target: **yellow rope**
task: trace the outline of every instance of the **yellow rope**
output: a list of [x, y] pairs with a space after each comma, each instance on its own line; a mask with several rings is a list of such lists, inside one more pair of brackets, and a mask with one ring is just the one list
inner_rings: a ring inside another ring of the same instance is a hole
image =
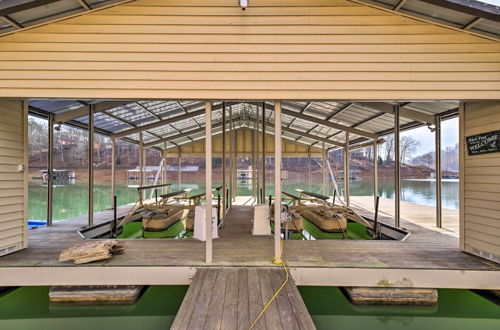
[[257, 317], [250, 326], [249, 330], [253, 329], [253, 328], [272, 303], [286, 285], [288, 282], [289, 278], [289, 274], [285, 263], [282, 259], [283, 249], [283, 244], [284, 240], [282, 239], [281, 238], [280, 252], [279, 256], [275, 258], [272, 259], [273, 264], [281, 264], [283, 267], [286, 275], [285, 280], [281, 286], [269, 300]]

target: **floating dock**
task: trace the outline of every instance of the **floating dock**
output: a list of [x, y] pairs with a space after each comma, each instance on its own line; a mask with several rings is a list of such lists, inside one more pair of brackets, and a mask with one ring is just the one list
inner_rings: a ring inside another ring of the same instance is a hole
[[[271, 236], [251, 236], [253, 208], [249, 206], [233, 206], [227, 214], [225, 228], [219, 231], [220, 238], [213, 241], [214, 260], [210, 266], [205, 263], [205, 242], [189, 239], [125, 239], [125, 252], [109, 260], [85, 265], [58, 262], [59, 254], [65, 248], [83, 240], [75, 232], [86, 225], [87, 217], [83, 216], [54, 224], [51, 228], [44, 227], [30, 231], [29, 248], [0, 258], [0, 277], [4, 286], [49, 285], [165, 285], [190, 284], [192, 277], [200, 267], [268, 267], [272, 265], [270, 259], [273, 254], [274, 242]], [[497, 289], [500, 285], [500, 266], [493, 262], [461, 252], [458, 248], [458, 238], [402, 220], [401, 224], [412, 233], [406, 241], [317, 240], [309, 241], [291, 240], [284, 243], [284, 258], [297, 285], [338, 286], [448, 288], [481, 289]], [[113, 211], [109, 210], [95, 215], [95, 223], [111, 220]], [[131, 205], [118, 208], [118, 216], [127, 213]], [[393, 219], [382, 214], [378, 220], [391, 223]], [[372, 216], [370, 212], [360, 210], [361, 214]]]

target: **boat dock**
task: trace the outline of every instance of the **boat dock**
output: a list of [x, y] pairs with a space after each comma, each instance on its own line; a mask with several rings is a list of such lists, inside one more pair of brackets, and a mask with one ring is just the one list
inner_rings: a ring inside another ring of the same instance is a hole
[[[30, 231], [28, 248], [0, 258], [0, 276], [5, 286], [34, 285], [167, 285], [190, 284], [193, 276], [199, 268], [212, 267], [272, 267], [271, 258], [274, 247], [272, 236], [252, 236], [250, 231], [253, 212], [252, 206], [232, 206], [227, 215], [225, 228], [219, 231], [220, 238], [213, 240], [213, 261], [209, 266], [205, 261], [205, 242], [192, 239], [125, 239], [125, 252], [106, 261], [83, 265], [59, 262], [58, 257], [62, 250], [83, 240], [75, 232], [86, 225], [87, 215], [57, 223], [50, 227], [43, 227]], [[434, 288], [457, 288], [494, 289], [500, 287], [500, 266], [493, 262], [464, 253], [459, 250], [457, 238], [402, 220], [401, 224], [412, 233], [406, 241], [316, 240], [309, 241], [292, 240], [284, 242], [283, 258], [289, 267], [291, 275], [297, 285], [340, 286], [388, 286]], [[94, 215], [95, 224], [112, 219], [112, 209]], [[393, 219], [381, 213], [379, 220], [393, 224]], [[131, 205], [118, 208], [118, 215], [126, 214]], [[363, 211], [366, 216], [373, 216], [369, 211]]]
[[[196, 273], [173, 324], [171, 329], [247, 329], [258, 316], [269, 300], [285, 281], [286, 275], [281, 265], [273, 268], [227, 267], [200, 268]], [[268, 309], [256, 323], [254, 329], [315, 329], [312, 319], [307, 310], [293, 279], [289, 278], [288, 282], [273, 302], [269, 305]]]

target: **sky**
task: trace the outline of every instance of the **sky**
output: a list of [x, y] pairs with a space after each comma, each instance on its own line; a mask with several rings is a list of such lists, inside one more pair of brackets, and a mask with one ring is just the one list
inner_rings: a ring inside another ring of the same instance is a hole
[[[428, 127], [422, 127], [407, 131], [401, 133], [401, 136], [411, 136], [419, 141], [420, 145], [418, 146], [414, 156], [424, 154], [430, 151], [434, 151], [434, 133], [430, 131]], [[453, 119], [442, 121], [441, 126], [442, 127], [441, 134], [442, 150], [449, 146], [453, 146], [458, 143], [458, 118], [453, 118]]]
[[496, 5], [500, 5], [500, 0], [479, 0], [480, 2]]

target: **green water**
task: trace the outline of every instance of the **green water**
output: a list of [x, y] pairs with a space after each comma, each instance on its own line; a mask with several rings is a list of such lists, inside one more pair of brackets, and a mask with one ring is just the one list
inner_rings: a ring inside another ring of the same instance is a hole
[[172, 323], [183, 299], [187, 291], [188, 286], [150, 286], [135, 305], [111, 306], [66, 306], [50, 305], [48, 295], [49, 287], [22, 287], [0, 298], [0, 330], [28, 330], [32, 329], [41, 330], [84, 330], [97, 329], [118, 330], [138, 329], [145, 330], [168, 329]]
[[[87, 214], [88, 188], [87, 184], [74, 184], [76, 185], [58, 186], [54, 188], [53, 217], [55, 221], [71, 218]], [[435, 182], [429, 181], [402, 180], [401, 200], [419, 204], [435, 206]], [[38, 220], [46, 220], [46, 200], [47, 188], [32, 182], [29, 187], [29, 219]], [[458, 210], [458, 198], [459, 182], [443, 182], [442, 196], [444, 208]], [[109, 185], [96, 185], [94, 189], [94, 209], [96, 212], [111, 208], [111, 189]], [[137, 189], [129, 188], [124, 184], [116, 185], [118, 204], [122, 205], [137, 201]], [[351, 196], [365, 196], [373, 194], [372, 180], [351, 181]], [[386, 198], [394, 199], [394, 183], [389, 179], [381, 179], [379, 183], [379, 196]], [[283, 182], [283, 191], [294, 193], [296, 188], [309, 190], [308, 183], [304, 180], [290, 179]], [[205, 187], [204, 182], [187, 181], [182, 184], [182, 189], [191, 188], [193, 194], [204, 192]], [[238, 196], [252, 196], [252, 184], [238, 184]], [[322, 182], [316, 177], [311, 188], [311, 192], [322, 193]], [[274, 194], [274, 186], [270, 183], [266, 183], [266, 195]], [[333, 191], [333, 184], [329, 182], [327, 191]], [[178, 186], [174, 184], [170, 189], [174, 191], [180, 190]], [[214, 182], [214, 186], [218, 186], [222, 182]], [[341, 183], [338, 189], [343, 189]]]
[[500, 307], [480, 296], [468, 290], [439, 289], [438, 307], [405, 307], [383, 306], [353, 306], [337, 287], [299, 287], [299, 290], [318, 330], [326, 329], [345, 330], [349, 329], [386, 330], [397, 329], [420, 330], [424, 329], [455, 330], [500, 330]]

